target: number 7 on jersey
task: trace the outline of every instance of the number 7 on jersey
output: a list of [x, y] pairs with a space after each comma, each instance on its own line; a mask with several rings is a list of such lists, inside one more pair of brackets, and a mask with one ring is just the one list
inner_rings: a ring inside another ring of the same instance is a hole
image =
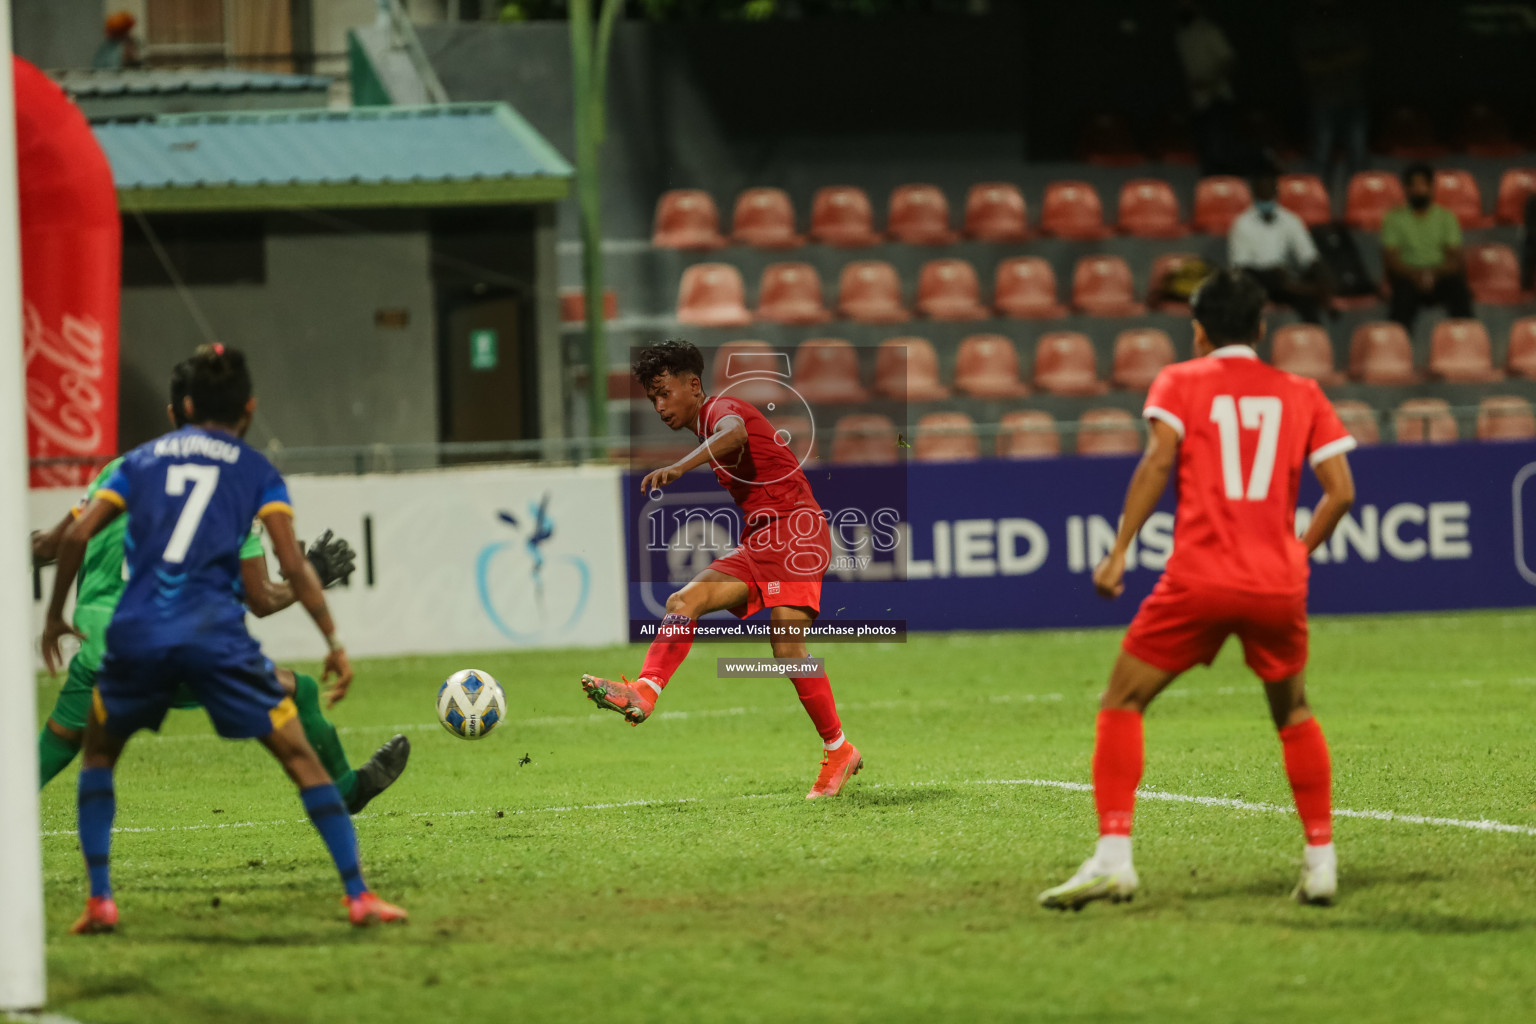
[[[1268, 497], [1276, 459], [1282, 412], [1281, 398], [1274, 396], [1246, 396], [1218, 395], [1213, 398], [1210, 418], [1218, 427], [1225, 496], [1230, 500], [1262, 501]], [[1260, 433], [1245, 493], [1242, 475], [1239, 423], [1243, 429], [1257, 429]]]
[[184, 560], [217, 485], [219, 477], [219, 466], [192, 464], [179, 464], [167, 467], [166, 493], [171, 496], [186, 495], [188, 482], [192, 485], [191, 493], [184, 505], [161, 557], [165, 562], [180, 563]]

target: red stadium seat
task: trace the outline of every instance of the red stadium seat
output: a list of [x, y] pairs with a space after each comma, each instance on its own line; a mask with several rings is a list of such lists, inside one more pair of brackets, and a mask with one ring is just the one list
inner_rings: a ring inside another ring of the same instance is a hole
[[1000, 263], [996, 271], [994, 301], [996, 309], [1005, 316], [1023, 319], [1040, 319], [1066, 316], [1068, 309], [1057, 301], [1057, 282], [1051, 265], [1041, 257], [1021, 256], [1008, 259]]
[[965, 235], [971, 239], [990, 242], [1018, 242], [1028, 238], [1026, 204], [1018, 187], [1010, 183], [992, 182], [973, 185], [968, 193], [965, 215]]
[[1475, 302], [1496, 305], [1519, 305], [1527, 299], [1520, 286], [1520, 266], [1514, 250], [1502, 243], [1492, 242], [1467, 245], [1465, 252], [1467, 277]]
[[834, 338], [818, 338], [804, 340], [797, 347], [795, 354], [793, 387], [806, 401], [814, 403], [843, 404], [861, 403], [869, 400], [869, 394], [861, 384], [858, 353], [848, 341]]
[[1341, 400], [1333, 403], [1335, 411], [1343, 425], [1360, 446], [1375, 445], [1380, 442], [1380, 430], [1377, 415], [1373, 408], [1367, 403], [1353, 400]]
[[1510, 327], [1506, 368], [1509, 374], [1536, 380], [1536, 317], [1527, 317], [1518, 320]]
[[1145, 162], [1145, 157], [1139, 152], [1128, 122], [1122, 115], [1111, 113], [1100, 113], [1090, 117], [1084, 124], [1077, 141], [1076, 151], [1079, 159], [1092, 165], [1106, 167], [1123, 167], [1134, 166]]
[[1422, 378], [1414, 367], [1411, 341], [1402, 326], [1391, 321], [1377, 321], [1362, 324], [1356, 328], [1351, 339], [1349, 373], [1354, 378], [1367, 384], [1407, 384], [1419, 382]]
[[1331, 204], [1325, 185], [1318, 176], [1311, 174], [1285, 174], [1278, 179], [1278, 199], [1282, 206], [1292, 211], [1309, 227], [1330, 223], [1333, 219]]
[[1111, 233], [1104, 224], [1102, 205], [1098, 193], [1091, 184], [1079, 181], [1058, 181], [1048, 185], [1042, 207], [1041, 230], [1047, 235], [1070, 240], [1096, 240], [1108, 237]]
[[960, 259], [938, 259], [929, 261], [922, 267], [919, 278], [917, 307], [920, 313], [935, 320], [964, 321], [990, 318], [990, 313], [980, 302], [979, 282], [972, 264]]
[[938, 187], [924, 183], [897, 187], [891, 195], [888, 215], [887, 232], [893, 240], [910, 244], [945, 245], [955, 242], [959, 236], [950, 227], [950, 212], [946, 197]]
[[1119, 196], [1117, 222], [1120, 230], [1134, 236], [1148, 238], [1176, 238], [1188, 234], [1188, 229], [1182, 222], [1177, 199], [1170, 185], [1161, 179], [1141, 178], [1128, 181], [1123, 185]]
[[1094, 316], [1119, 316], [1138, 315], [1146, 312], [1146, 306], [1135, 299], [1131, 270], [1122, 257], [1110, 255], [1090, 255], [1079, 259], [1074, 272], [1072, 305], [1077, 309]]
[[1421, 110], [1407, 105], [1394, 108], [1382, 122], [1378, 136], [1378, 146], [1389, 155], [1403, 160], [1430, 160], [1445, 156], [1449, 150], [1438, 141], [1438, 134], [1432, 120]]
[[1448, 319], [1436, 324], [1432, 335], [1429, 371], [1433, 376], [1455, 383], [1476, 383], [1504, 380], [1504, 372], [1493, 367], [1490, 338], [1484, 325], [1477, 319]]
[[1403, 187], [1397, 175], [1381, 171], [1361, 171], [1352, 176], [1347, 193], [1345, 219], [1350, 227], [1374, 232], [1379, 230], [1386, 211], [1405, 204], [1406, 198]]
[[1272, 363], [1275, 367], [1290, 373], [1316, 380], [1325, 387], [1344, 383], [1344, 375], [1336, 371], [1332, 343], [1328, 334], [1320, 325], [1297, 323], [1281, 327], [1273, 335]]
[[964, 412], [937, 412], [924, 415], [918, 422], [913, 443], [913, 458], [920, 462], [952, 462], [977, 460], [980, 456], [980, 445], [974, 422]]
[[1397, 443], [1453, 443], [1459, 439], [1458, 426], [1447, 400], [1439, 398], [1419, 398], [1408, 400], [1399, 405], [1394, 415], [1394, 433]]
[[1492, 226], [1493, 219], [1483, 214], [1481, 196], [1476, 180], [1469, 171], [1456, 169], [1440, 169], [1435, 174], [1434, 201], [1452, 210], [1464, 230], [1480, 229]]
[[1483, 103], [1474, 103], [1467, 111], [1463, 119], [1462, 134], [1465, 153], [1475, 157], [1499, 159], [1520, 155], [1525, 150], [1512, 139], [1507, 122], [1499, 113]]
[[1536, 414], [1527, 400], [1518, 396], [1490, 396], [1482, 400], [1479, 406], [1476, 431], [1478, 439], [1489, 440], [1507, 440], [1536, 438]]
[[702, 263], [686, 267], [680, 282], [676, 317], [681, 323], [700, 326], [738, 326], [750, 323], [752, 318], [744, 303], [744, 285], [740, 273], [734, 265], [721, 263]]
[[858, 465], [893, 464], [900, 461], [897, 429], [888, 417], [876, 414], [852, 414], [841, 417], [835, 425], [831, 459], [833, 463]]
[[876, 244], [884, 240], [873, 228], [873, 213], [868, 197], [862, 189], [849, 186], [830, 186], [818, 189], [813, 201], [811, 235], [817, 241], [839, 247], [860, 247]]
[[715, 352], [713, 360], [711, 393], [718, 395], [729, 390], [730, 395], [756, 406], [779, 400], [784, 396], [784, 387], [791, 384], [790, 362], [787, 356], [774, 350], [767, 342], [759, 340], [737, 340], [722, 345]]
[[896, 270], [889, 262], [875, 260], [852, 261], [844, 266], [840, 276], [838, 306], [840, 315], [862, 323], [900, 323], [910, 319], [910, 314], [902, 304], [901, 284]]
[[732, 239], [736, 243], [763, 249], [786, 249], [804, 245], [805, 237], [795, 232], [795, 217], [792, 203], [787, 193], [780, 188], [758, 187], [745, 190], [737, 198], [733, 214]]
[[1509, 225], [1523, 225], [1525, 221], [1525, 203], [1532, 194], [1536, 194], [1536, 168], [1526, 167], [1507, 169], [1502, 175], [1497, 199], [1496, 218], [1499, 223]]
[[679, 189], [665, 192], [658, 201], [655, 213], [652, 244], [662, 248], [686, 250], [710, 250], [725, 246], [728, 242], [719, 232], [719, 213], [713, 198], [703, 191], [695, 189]]
[[831, 313], [825, 307], [819, 274], [812, 264], [799, 262], [771, 263], [763, 271], [756, 314], [758, 319], [782, 324], [801, 325], [821, 323], [831, 319]]
[[941, 383], [938, 358], [932, 345], [926, 339], [915, 337], [894, 337], [881, 342], [876, 359], [874, 390], [879, 397], [915, 402], [923, 402], [947, 399], [951, 392]]
[[957, 355], [954, 385], [960, 392], [977, 398], [1006, 398], [1021, 397], [1028, 394], [1028, 388], [1019, 380], [1019, 358], [1012, 341], [1005, 336], [994, 334], [971, 335], [962, 341]]
[[[584, 290], [578, 289], [562, 289], [559, 294], [561, 322], [574, 323], [584, 322], [586, 318], [586, 303]], [[617, 318], [618, 314], [617, 296], [613, 288], [605, 288], [603, 294], [603, 319], [610, 320]]]
[[1033, 376], [1035, 386], [1051, 394], [1080, 396], [1102, 394], [1108, 386], [1097, 377], [1096, 355], [1091, 340], [1081, 333], [1065, 331], [1047, 333], [1039, 338], [1035, 350]]
[[1177, 358], [1172, 341], [1164, 330], [1154, 328], [1138, 328], [1122, 331], [1116, 338], [1113, 357], [1112, 381], [1116, 387], [1134, 390], [1146, 390], [1158, 373]]
[[997, 438], [997, 455], [1002, 458], [1019, 459], [1054, 457], [1061, 453], [1060, 436], [1055, 419], [1050, 413], [1037, 410], [1016, 410], [1005, 414], [1000, 420], [1000, 431]]
[[1081, 455], [1115, 455], [1139, 453], [1143, 447], [1140, 431], [1135, 417], [1127, 411], [1119, 408], [1101, 408], [1084, 411], [1078, 422], [1077, 453]]
[[1164, 253], [1155, 258], [1149, 275], [1147, 295], [1147, 304], [1154, 311], [1184, 315], [1188, 315], [1190, 311], [1189, 303], [1165, 297], [1166, 280], [1172, 275], [1178, 273], [1185, 264], [1200, 259], [1195, 253], [1179, 253]]
[[1212, 176], [1201, 179], [1196, 187], [1194, 211], [1194, 228], [1208, 234], [1226, 236], [1233, 222], [1252, 203], [1251, 192], [1246, 181], [1240, 178], [1231, 176]]

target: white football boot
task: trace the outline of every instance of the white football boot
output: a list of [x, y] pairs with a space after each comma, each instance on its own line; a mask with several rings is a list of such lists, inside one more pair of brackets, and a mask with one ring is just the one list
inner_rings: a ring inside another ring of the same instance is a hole
[[1129, 902], [1133, 898], [1140, 882], [1131, 860], [1129, 837], [1107, 836], [1100, 839], [1098, 849], [1067, 882], [1041, 893], [1038, 898], [1041, 906], [1049, 909], [1078, 910], [1094, 900], [1107, 899], [1114, 903]]
[[1304, 852], [1304, 864], [1300, 880], [1292, 895], [1301, 905], [1327, 906], [1332, 904], [1337, 890], [1337, 859], [1334, 845], [1330, 843], [1318, 846], [1308, 845]]

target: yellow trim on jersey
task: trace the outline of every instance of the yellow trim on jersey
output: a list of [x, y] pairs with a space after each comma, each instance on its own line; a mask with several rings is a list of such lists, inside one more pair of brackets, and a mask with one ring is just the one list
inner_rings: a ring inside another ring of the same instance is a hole
[[297, 716], [297, 709], [292, 699], [285, 696], [276, 706], [269, 711], [269, 717], [274, 731], [281, 729]]
[[93, 497], [105, 500], [112, 504], [116, 505], [120, 510], [126, 510], [126, 503], [124, 498], [115, 491], [102, 487], [95, 492]]
[[93, 715], [97, 723], [104, 725], [108, 717], [106, 709], [98, 688], [93, 687], [92, 692], [92, 707]]
[[78, 519], [83, 512], [83, 507], [78, 504], [71, 506], [69, 513], [73, 519]]
[[281, 513], [293, 517], [293, 508], [289, 503], [280, 501], [270, 501], [259, 509], [257, 515], [258, 518], [264, 518], [271, 513]]

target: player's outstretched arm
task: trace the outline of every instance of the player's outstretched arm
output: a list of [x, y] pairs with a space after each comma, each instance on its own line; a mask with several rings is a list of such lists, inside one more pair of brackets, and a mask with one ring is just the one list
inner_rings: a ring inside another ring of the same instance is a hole
[[31, 536], [32, 561], [34, 568], [41, 568], [52, 564], [57, 560], [59, 547], [65, 532], [75, 521], [75, 511], [71, 510], [51, 529], [44, 531], [34, 531]]
[[1165, 490], [1178, 451], [1179, 435], [1172, 426], [1160, 419], [1149, 420], [1149, 437], [1147, 447], [1134, 473], [1126, 495], [1121, 523], [1114, 547], [1095, 570], [1093, 579], [1097, 591], [1106, 598], [1117, 598], [1124, 590], [1123, 578], [1127, 553], [1131, 544], [1155, 509]]
[[715, 431], [686, 456], [672, 465], [649, 472], [641, 482], [641, 493], [648, 494], [652, 489], [669, 485], [689, 470], [708, 463], [712, 458], [717, 461], [724, 461], [744, 448], [747, 442], [747, 434], [744, 421], [738, 416], [728, 415], [720, 419], [716, 426]]
[[56, 675], [64, 663], [59, 643], [66, 634], [85, 639], [64, 620], [64, 608], [67, 596], [79, 572], [88, 542], [101, 529], [123, 512], [121, 506], [99, 496], [92, 499], [78, 518], [69, 524], [63, 532], [57, 547], [57, 566], [41, 644], [44, 660], [50, 675]]
[[[298, 600], [290, 584], [270, 577], [264, 552], [244, 559], [241, 563], [242, 580], [248, 609], [260, 619], [292, 606]], [[356, 553], [345, 539], [337, 538], [329, 528], [308, 549], [305, 556], [315, 571], [323, 590], [340, 583], [345, 584], [355, 570]]]
[[1309, 553], [1313, 551], [1330, 537], [1337, 525], [1352, 506], [1355, 498], [1355, 487], [1346, 454], [1340, 453], [1319, 463], [1314, 469], [1324, 493], [1314, 511], [1303, 540]]
[[273, 509], [263, 517], [281, 573], [291, 587], [298, 603], [302, 604], [326, 640], [329, 650], [324, 663], [323, 680], [335, 675], [335, 682], [329, 692], [328, 704], [332, 706], [346, 696], [353, 674], [345, 649], [338, 636], [318, 576], [297, 542], [291, 513], [283, 509]]

